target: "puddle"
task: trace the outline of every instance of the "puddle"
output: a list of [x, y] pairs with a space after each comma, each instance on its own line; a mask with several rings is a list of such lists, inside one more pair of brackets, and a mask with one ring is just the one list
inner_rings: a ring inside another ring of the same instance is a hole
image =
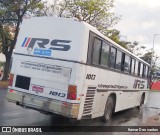
[[117, 123], [121, 124], [124, 123], [125, 123], [131, 120], [129, 119], [125, 120], [123, 120]]
[[148, 108], [156, 109], [160, 109], [160, 108], [156, 107], [150, 107]]

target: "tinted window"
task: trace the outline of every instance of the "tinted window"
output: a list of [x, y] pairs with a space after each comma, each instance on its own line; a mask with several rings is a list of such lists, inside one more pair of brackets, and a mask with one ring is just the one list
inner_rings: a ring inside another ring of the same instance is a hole
[[148, 71], [148, 66], [146, 66], [145, 75], [145, 77], [147, 77]]
[[150, 78], [151, 69], [148, 67], [147, 78]]
[[112, 47], [111, 49], [110, 56], [110, 67], [113, 68], [115, 67], [115, 61], [116, 53], [116, 49]]
[[138, 66], [138, 76], [140, 76], [140, 69], [141, 63], [139, 61]]
[[115, 69], [121, 70], [121, 66], [122, 56], [122, 51], [121, 53], [118, 49], [117, 51], [116, 62]]
[[125, 73], [126, 72], [130, 72], [130, 57], [127, 55], [125, 55], [124, 68]]
[[105, 42], [103, 42], [101, 54], [101, 62], [100, 62], [102, 66], [108, 66], [108, 62], [109, 52], [109, 45]]
[[136, 59], [135, 70], [135, 74], [137, 77], [138, 73], [138, 61]]
[[146, 73], [145, 75], [146, 71], [146, 65], [143, 65], [143, 68], [142, 77], [146, 77]]
[[143, 69], [143, 64], [141, 62], [140, 66], [141, 64], [140, 69], [140, 77], [142, 77]]
[[134, 74], [135, 72], [135, 59], [132, 59], [131, 70], [131, 74]]
[[96, 38], [95, 38], [94, 42], [93, 53], [92, 63], [98, 65], [99, 64], [100, 56], [101, 42], [101, 40], [100, 40]]
[[139, 61], [138, 68], [138, 76], [142, 77], [143, 68], [143, 64], [140, 62]]

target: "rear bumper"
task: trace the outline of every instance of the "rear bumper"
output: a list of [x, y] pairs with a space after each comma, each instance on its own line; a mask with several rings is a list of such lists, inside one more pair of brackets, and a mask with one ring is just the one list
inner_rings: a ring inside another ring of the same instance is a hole
[[79, 104], [68, 103], [52, 99], [43, 97], [41, 97], [30, 94], [17, 91], [15, 91], [15, 90], [11, 92], [8, 89], [7, 95], [7, 99], [8, 101], [16, 103], [20, 105], [21, 106], [25, 106], [32, 109], [40, 111], [49, 112], [47, 113], [52, 113], [64, 116], [70, 118], [78, 118], [79, 108]]

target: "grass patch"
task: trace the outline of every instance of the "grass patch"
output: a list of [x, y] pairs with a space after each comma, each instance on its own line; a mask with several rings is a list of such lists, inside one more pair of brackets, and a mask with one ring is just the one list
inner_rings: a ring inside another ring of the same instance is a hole
[[0, 61], [0, 70], [2, 66], [4, 66], [5, 63]]
[[160, 90], [150, 90], [150, 92], [160, 92]]
[[8, 86], [8, 81], [0, 81], [0, 88], [7, 88]]

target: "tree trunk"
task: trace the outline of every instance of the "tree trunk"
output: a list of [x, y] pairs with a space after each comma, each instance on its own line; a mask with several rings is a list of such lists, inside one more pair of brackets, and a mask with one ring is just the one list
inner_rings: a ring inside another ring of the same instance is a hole
[[4, 81], [8, 80], [10, 67], [11, 54], [7, 53], [9, 54], [5, 54], [6, 58], [6, 60], [4, 68], [4, 75], [2, 79], [2, 81]]
[[[3, 52], [2, 50], [3, 53], [6, 57], [6, 61], [4, 69], [4, 75], [2, 79], [4, 81], [8, 80], [10, 68], [10, 64], [11, 58], [13, 51], [14, 47], [16, 43], [19, 31], [20, 20], [19, 22], [19, 20], [21, 19], [19, 19], [16, 26], [16, 30], [14, 39], [10, 46], [11, 47], [3, 48]], [[7, 43], [3, 44], [6, 45], [6, 44]]]

